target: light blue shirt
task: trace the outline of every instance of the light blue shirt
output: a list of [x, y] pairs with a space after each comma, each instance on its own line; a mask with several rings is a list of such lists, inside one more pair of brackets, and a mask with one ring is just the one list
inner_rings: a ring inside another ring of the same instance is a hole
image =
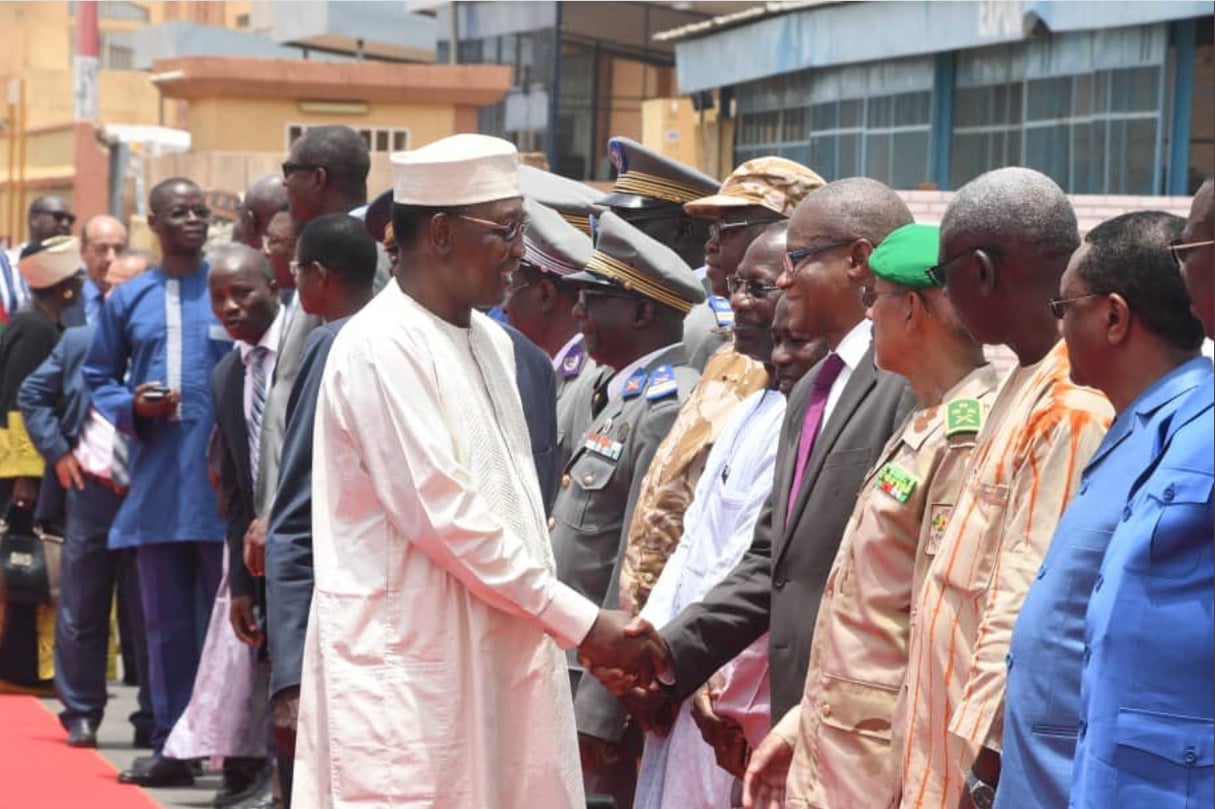
[[1088, 605], [1081, 691], [1081, 720], [1073, 774], [1071, 806], [1095, 809], [1159, 809], [1210, 807], [1215, 803], [1215, 690], [1212, 683], [1215, 660], [1215, 514], [1212, 498], [1215, 470], [1215, 385], [1210, 374], [1186, 399], [1162, 433], [1162, 450], [1140, 475], [1108, 547]]
[[1110, 537], [1119, 522], [1134, 480], [1159, 451], [1159, 434], [1185, 400], [1211, 373], [1211, 362], [1197, 357], [1162, 376], [1119, 414], [1085, 468], [1076, 494], [1061, 518], [1047, 553], [1018, 616], [1008, 654], [1002, 765], [995, 806], [999, 809], [1062, 809], [1067, 806], [1080, 711], [1080, 681], [1084, 655], [1084, 624], [1088, 600]]
[[[111, 528], [108, 545], [113, 549], [177, 541], [222, 541], [226, 533], [207, 474], [207, 449], [215, 421], [210, 383], [212, 368], [234, 345], [211, 311], [205, 262], [195, 274], [170, 280], [158, 266], [116, 288], [102, 308], [83, 373], [98, 411], [120, 431], [133, 438], [129, 461], [131, 488]], [[180, 411], [172, 418], [138, 419], [133, 412], [133, 391], [139, 384], [155, 380], [181, 392]]]
[[84, 306], [85, 322], [90, 325], [96, 323], [100, 315], [104, 299], [104, 293], [92, 280], [86, 276], [82, 288], [81, 295]]

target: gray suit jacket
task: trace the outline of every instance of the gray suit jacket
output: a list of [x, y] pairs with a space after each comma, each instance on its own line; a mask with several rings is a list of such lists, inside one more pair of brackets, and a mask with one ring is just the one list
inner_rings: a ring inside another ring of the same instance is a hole
[[285, 432], [287, 403], [299, 371], [301, 357], [307, 337], [322, 321], [318, 316], [308, 314], [300, 308], [295, 311], [279, 340], [271, 386], [266, 396], [261, 433], [259, 437], [259, 472], [255, 502], [257, 515], [268, 516], [272, 505], [279, 476], [279, 465]]
[[[305, 343], [310, 333], [322, 323], [319, 316], [309, 314], [298, 308], [280, 338], [271, 387], [267, 394], [261, 434], [259, 438], [259, 475], [255, 502], [257, 515], [268, 518], [272, 506], [279, 477], [279, 468], [285, 432], [287, 403], [299, 372], [300, 363]], [[391, 272], [388, 256], [381, 245], [377, 244], [377, 268], [373, 289], [377, 294], [388, 283]]]
[[808, 461], [788, 524], [786, 518], [800, 435], [812, 384], [823, 364], [816, 365], [791, 392], [781, 435], [773, 491], [758, 520], [752, 545], [734, 570], [699, 603], [688, 608], [661, 631], [674, 657], [677, 695], [685, 699], [722, 666], [768, 630], [770, 635], [771, 714], [774, 722], [801, 700], [817, 611], [824, 586], [862, 481], [892, 434], [911, 409], [915, 401], [903, 378], [874, 369], [872, 346], [848, 380], [830, 419], [823, 425]]

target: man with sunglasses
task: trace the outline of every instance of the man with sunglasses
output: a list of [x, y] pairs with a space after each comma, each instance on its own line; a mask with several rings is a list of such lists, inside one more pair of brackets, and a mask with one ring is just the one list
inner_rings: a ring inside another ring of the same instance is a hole
[[[639, 613], [682, 532], [684, 512], [689, 504], [708, 455], [726, 420], [745, 398], [766, 386], [769, 377], [762, 363], [738, 348], [733, 336], [707, 360], [702, 377], [658, 451], [642, 485], [627, 542], [620, 583], [620, 601], [625, 608]], [[683, 209], [692, 216], [710, 221], [710, 236], [705, 245], [707, 276], [714, 292], [729, 315], [724, 321], [732, 334], [736, 326], [746, 332], [743, 341], [754, 341], [757, 332], [767, 333], [768, 323], [755, 323], [749, 307], [739, 322], [731, 303], [736, 290], [730, 284], [749, 245], [772, 225], [786, 222], [801, 200], [824, 183], [816, 173], [797, 163], [777, 157], [766, 157], [744, 162], [726, 179], [718, 193], [687, 203]], [[769, 296], [780, 291], [775, 288], [757, 290], [757, 296]], [[752, 277], [747, 284], [753, 290], [758, 282]]]
[[[251, 210], [259, 215], [248, 224], [264, 223], [266, 235], [270, 236], [270, 225], [278, 214], [269, 212], [274, 200], [284, 197], [295, 235], [319, 215], [353, 212], [367, 205], [366, 179], [370, 168], [368, 145], [355, 130], [338, 124], [308, 128], [291, 146], [278, 187], [266, 177], [249, 189]], [[259, 471], [257, 478], [256, 517], [250, 524], [245, 539], [244, 557], [249, 570], [255, 577], [263, 577], [267, 517], [274, 497], [285, 428], [285, 412], [308, 335], [321, 323], [320, 319], [300, 310], [292, 278], [289, 285], [284, 288], [285, 315], [265, 408], [264, 422], [260, 432]], [[391, 267], [384, 249], [377, 244], [376, 293], [387, 284]], [[279, 250], [279, 264], [291, 257]]]
[[579, 287], [569, 282], [568, 277], [583, 270], [592, 253], [591, 239], [555, 211], [525, 195], [525, 210], [530, 224], [524, 235], [524, 256], [511, 278], [502, 307], [509, 323], [549, 356], [556, 379], [558, 469], [563, 471], [591, 418], [590, 400], [597, 364], [588, 354], [573, 310], [578, 301]]
[[[560, 579], [594, 603], [613, 608], [618, 602], [619, 567], [642, 478], [700, 374], [688, 364], [686, 350], [681, 341], [683, 319], [692, 307], [704, 301], [704, 291], [692, 271], [675, 252], [609, 212], [599, 219], [597, 245], [583, 272], [568, 278], [582, 287], [576, 312], [591, 358], [615, 371], [607, 384], [606, 401], [588, 427], [567, 468], [553, 512], [552, 542]], [[589, 791], [611, 793], [621, 808], [631, 805], [640, 737], [634, 733], [625, 736], [625, 714], [621, 705], [571, 661], [571, 676], [575, 683], [575, 709]]]
[[1211, 376], [1211, 361], [1199, 356], [1203, 326], [1189, 314], [1190, 302], [1168, 246], [1182, 230], [1183, 219], [1163, 212], [1142, 211], [1115, 217], [1089, 232], [1061, 278], [1059, 297], [1050, 302], [1068, 348], [1072, 381], [1097, 388], [1107, 396], [1118, 415], [1082, 473], [1080, 487], [1061, 517], [1046, 555], [1018, 615], [1009, 648], [1004, 725], [997, 807], [1061, 809], [1067, 806], [1072, 781], [1073, 757], [1080, 725], [1081, 676], [1085, 668], [1085, 613], [1105, 551], [1138, 475], [1156, 452], [1159, 434], [1189, 393]]
[[685, 204], [717, 193], [721, 185], [715, 179], [650, 149], [626, 137], [613, 137], [608, 143], [608, 156], [616, 173], [612, 192], [598, 202], [652, 238], [672, 248], [689, 267], [695, 268], [707, 291], [713, 293], [704, 303], [691, 309], [685, 321], [684, 340], [692, 366], [702, 370], [708, 359], [729, 338], [729, 307], [724, 288], [713, 289], [704, 276], [705, 246], [708, 236], [708, 221], [693, 216], [684, 209]]
[[[1071, 782], [1070, 806], [1080, 809], [1151, 806], [1206, 806], [1215, 802], [1215, 768], [1211, 748], [1215, 716], [1210, 676], [1215, 660], [1212, 614], [1215, 609], [1215, 564], [1212, 553], [1215, 518], [1212, 497], [1215, 451], [1215, 381], [1205, 360], [1201, 382], [1178, 405], [1166, 427], [1154, 435], [1160, 449], [1136, 472], [1134, 488], [1110, 539], [1088, 603], [1084, 631], [1085, 652], [1080, 684], [1080, 730]], [[1195, 197], [1179, 244], [1200, 246], [1172, 251], [1180, 261], [1192, 308], [1208, 338], [1215, 336], [1211, 288], [1213, 227], [1212, 184], [1208, 178]]]
[[910, 638], [908, 676], [892, 730], [904, 807], [990, 806], [998, 777], [1008, 648], [1013, 623], [1064, 509], [1081, 482], [1081, 472], [1105, 433], [1112, 411], [1103, 395], [1069, 380], [1070, 360], [1047, 302], [1058, 293], [1061, 276], [1079, 242], [1075, 215], [1066, 194], [1048, 177], [1028, 168], [1002, 168], [983, 175], [959, 189], [942, 218], [939, 262], [929, 275], [944, 286], [963, 324], [983, 345], [1008, 345], [1020, 361], [1001, 388], [977, 440], [962, 489], [953, 508], [918, 599]]
[[62, 198], [52, 195], [42, 195], [35, 198], [29, 206], [27, 219], [29, 239], [6, 252], [6, 262], [0, 260], [0, 304], [7, 316], [11, 316], [29, 297], [29, 288], [16, 269], [20, 259], [28, 246], [56, 236], [70, 235], [77, 217]]

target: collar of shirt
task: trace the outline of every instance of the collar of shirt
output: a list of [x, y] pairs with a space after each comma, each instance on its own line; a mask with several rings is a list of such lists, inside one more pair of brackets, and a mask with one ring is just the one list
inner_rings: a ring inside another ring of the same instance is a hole
[[555, 371], [560, 371], [563, 361], [573, 348], [579, 344], [583, 339], [581, 332], [576, 332], [569, 340], [552, 358], [552, 366]]
[[1212, 373], [1212, 360], [1204, 356], [1198, 356], [1180, 365], [1163, 375], [1142, 392], [1128, 408], [1141, 416], [1147, 416], [1179, 396], [1189, 392], [1200, 385], [1205, 377]]
[[834, 351], [843, 360], [849, 372], [855, 370], [872, 342], [872, 322], [865, 318], [852, 328], [844, 337]]
[[624, 386], [628, 379], [637, 369], [645, 367], [661, 354], [677, 344], [669, 344], [639, 358], [617, 372], [608, 383], [607, 393], [609, 400], [618, 399], [621, 395]]
[[[286, 317], [285, 308], [280, 305], [276, 317], [269, 328], [265, 332], [256, 346], [265, 347], [272, 354], [276, 354], [281, 334]], [[242, 362], [247, 365], [250, 352], [256, 347], [243, 341], [237, 341], [237, 347], [240, 352]]]
[[82, 287], [82, 296], [85, 301], [95, 300], [103, 297], [103, 293], [99, 286], [86, 273]]
[[832, 416], [852, 373], [858, 366], [871, 345], [872, 339], [872, 323], [867, 319], [863, 319], [848, 332], [834, 351], [844, 363], [844, 367], [833, 382], [828, 394], [820, 423], [825, 426]]

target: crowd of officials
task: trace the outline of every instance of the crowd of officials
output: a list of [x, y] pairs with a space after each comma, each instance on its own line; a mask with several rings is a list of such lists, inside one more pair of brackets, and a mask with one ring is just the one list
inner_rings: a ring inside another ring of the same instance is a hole
[[[148, 787], [191, 785], [203, 760], [223, 761], [216, 806], [716, 809], [720, 807], [1191, 808], [1215, 803], [1215, 514], [1212, 510], [1215, 384], [1203, 340], [1215, 335], [1213, 182], [1198, 189], [1188, 220], [1155, 210], [1124, 213], [1081, 235], [1069, 198], [1044, 174], [1015, 166], [986, 173], [955, 192], [939, 226], [916, 223], [900, 195], [872, 179], [833, 180], [780, 156], [747, 160], [721, 182], [621, 137], [608, 144], [616, 179], [609, 194], [519, 162], [513, 145], [492, 137], [460, 134], [392, 157], [393, 188], [368, 200], [368, 147], [354, 129], [327, 125], [306, 130], [276, 173], [247, 188], [230, 241], [211, 238], [205, 192], [186, 177], [157, 183], [147, 201], [158, 256], [128, 249], [126, 228], [108, 215], [81, 223], [60, 198], [38, 197], [29, 208], [30, 240], [0, 259], [0, 493], [6, 536], [35, 536], [55, 547], [51, 594], [39, 600], [4, 592], [0, 679], [8, 689], [55, 689], [68, 745], [96, 748], [114, 645], [139, 696], [133, 743], [149, 749], [118, 780]], [[1016, 359], [1007, 370], [988, 361], [997, 346]]]

